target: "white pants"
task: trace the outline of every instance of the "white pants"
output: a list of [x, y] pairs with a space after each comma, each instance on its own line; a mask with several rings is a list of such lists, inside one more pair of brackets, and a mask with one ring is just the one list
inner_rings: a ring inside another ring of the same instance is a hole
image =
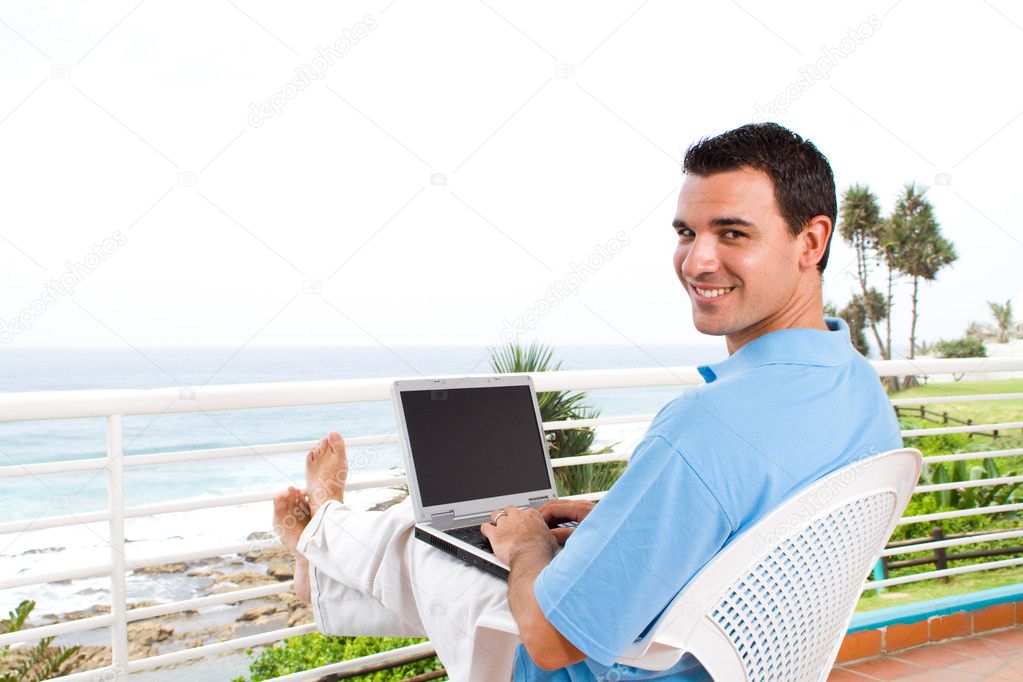
[[[354, 511], [335, 501], [329, 501], [317, 511], [300, 537], [297, 549], [309, 560], [312, 605], [316, 623], [321, 632], [334, 635], [429, 637], [452, 681], [468, 680], [472, 656], [488, 655], [475, 644], [474, 632], [477, 619], [484, 613], [507, 610], [507, 583], [414, 538], [411, 502], [407, 500], [382, 512]], [[507, 679], [511, 679], [512, 671], [509, 667]]]

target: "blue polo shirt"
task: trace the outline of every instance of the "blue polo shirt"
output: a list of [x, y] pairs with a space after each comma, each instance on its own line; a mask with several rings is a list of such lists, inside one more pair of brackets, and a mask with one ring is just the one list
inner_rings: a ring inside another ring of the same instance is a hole
[[538, 668], [520, 645], [514, 679], [555, 681], [672, 679], [711, 680], [699, 662], [688, 653], [669, 671], [653, 672], [614, 664], [625, 648], [644, 633], [667, 605], [724, 545], [804, 486], [856, 460], [903, 446], [895, 413], [874, 369], [851, 345], [847, 325], [840, 319], [826, 318], [829, 330], [787, 329], [760, 336], [720, 363], [698, 368], [707, 384], [686, 391], [661, 409], [633, 453], [626, 470], [535, 581], [535, 596], [547, 619], [589, 659], [551, 673]]

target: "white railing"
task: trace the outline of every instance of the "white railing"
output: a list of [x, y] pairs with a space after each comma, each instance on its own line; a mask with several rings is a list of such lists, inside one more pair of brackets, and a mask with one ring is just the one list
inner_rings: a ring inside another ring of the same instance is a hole
[[[125, 679], [127, 674], [269, 643], [316, 630], [311, 623], [129, 661], [127, 624], [142, 619], [277, 594], [291, 590], [291, 581], [128, 610], [125, 589], [126, 570], [232, 554], [279, 546], [276, 541], [247, 542], [154, 556], [126, 558], [123, 521], [131, 518], [272, 500], [276, 491], [271, 491], [125, 507], [123, 477], [124, 468], [248, 456], [307, 451], [317, 444], [313, 441], [122, 456], [122, 418], [127, 415], [183, 413], [389, 400], [390, 378], [373, 379], [130, 390], [67, 391], [0, 394], [0, 422], [105, 417], [107, 432], [107, 456], [97, 458], [0, 467], [0, 478], [19, 477], [107, 469], [109, 507], [104, 511], [0, 523], [0, 535], [86, 523], [107, 522], [110, 535], [110, 560], [104, 563], [0, 578], [0, 589], [104, 575], [111, 578], [111, 613], [0, 635], [0, 647], [102, 627], [111, 628], [111, 665], [58, 678], [65, 681]], [[695, 367], [570, 371], [532, 374], [538, 391], [694, 385], [704, 382]], [[955, 360], [879, 361], [872, 363], [881, 376], [1023, 371], [1023, 357]], [[431, 652], [427, 643], [277, 678], [278, 682], [316, 679], [327, 674], [346, 674], [374, 664], [388, 664]], [[934, 571], [867, 583], [864, 590], [964, 573], [1023, 564], [1023, 557]], [[1011, 530], [886, 550], [886, 556], [1023, 536], [1023, 531]], [[1023, 510], [1023, 504], [1010, 504], [902, 518], [902, 524]], [[1023, 421], [903, 431], [903, 436], [1023, 429]], [[548, 430], [588, 426], [649, 423], [653, 414], [545, 423]], [[986, 400], [1019, 400], [1023, 394], [998, 394], [893, 400], [894, 405], [915, 405]], [[1023, 455], [1023, 448], [985, 452], [955, 453], [928, 458], [933, 463]], [[917, 492], [1021, 482], [1023, 475], [992, 479], [917, 487]], [[554, 459], [554, 467], [627, 460], [629, 452]], [[345, 438], [349, 449], [398, 442], [393, 434]], [[348, 483], [346, 490], [386, 487], [405, 483], [402, 475]], [[574, 497], [599, 500], [603, 492]]]

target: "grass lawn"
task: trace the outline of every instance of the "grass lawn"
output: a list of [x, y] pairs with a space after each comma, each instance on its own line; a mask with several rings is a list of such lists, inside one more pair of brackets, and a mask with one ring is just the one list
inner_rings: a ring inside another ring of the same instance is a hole
[[[958, 403], [953, 402], [927, 405], [926, 409], [935, 412], [946, 412], [952, 417], [963, 420], [972, 419], [975, 424], [1023, 421], [1023, 400], [1017, 399], [985, 401]], [[949, 382], [927, 384], [893, 394], [892, 398], [934, 397], [999, 393], [1023, 393], [1023, 379]], [[1023, 447], [1023, 430], [1014, 429], [1007, 432], [1001, 432], [997, 441], [987, 436], [974, 436], [973, 439], [1000, 449]], [[935, 428], [942, 425], [934, 423]]]
[[969, 593], [1003, 586], [1023, 583], [1023, 566], [951, 576], [946, 584], [935, 580], [929, 580], [882, 589], [879, 595], [875, 590], [865, 591], [857, 604], [856, 612], [864, 612], [884, 608], [904, 605], [927, 600]]

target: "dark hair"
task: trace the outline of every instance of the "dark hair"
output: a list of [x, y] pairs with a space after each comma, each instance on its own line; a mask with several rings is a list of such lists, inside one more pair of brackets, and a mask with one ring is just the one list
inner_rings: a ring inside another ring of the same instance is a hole
[[[766, 122], [745, 125], [713, 137], [701, 140], [688, 148], [683, 163], [683, 172], [703, 176], [749, 167], [766, 173], [772, 181], [777, 205], [792, 234], [798, 236], [814, 216], [825, 215], [831, 219], [833, 236], [837, 218], [837, 201], [833, 172], [827, 159], [812, 142], [776, 123]], [[818, 264], [818, 270], [822, 273], [826, 266], [832, 238], [830, 234], [825, 250]]]

